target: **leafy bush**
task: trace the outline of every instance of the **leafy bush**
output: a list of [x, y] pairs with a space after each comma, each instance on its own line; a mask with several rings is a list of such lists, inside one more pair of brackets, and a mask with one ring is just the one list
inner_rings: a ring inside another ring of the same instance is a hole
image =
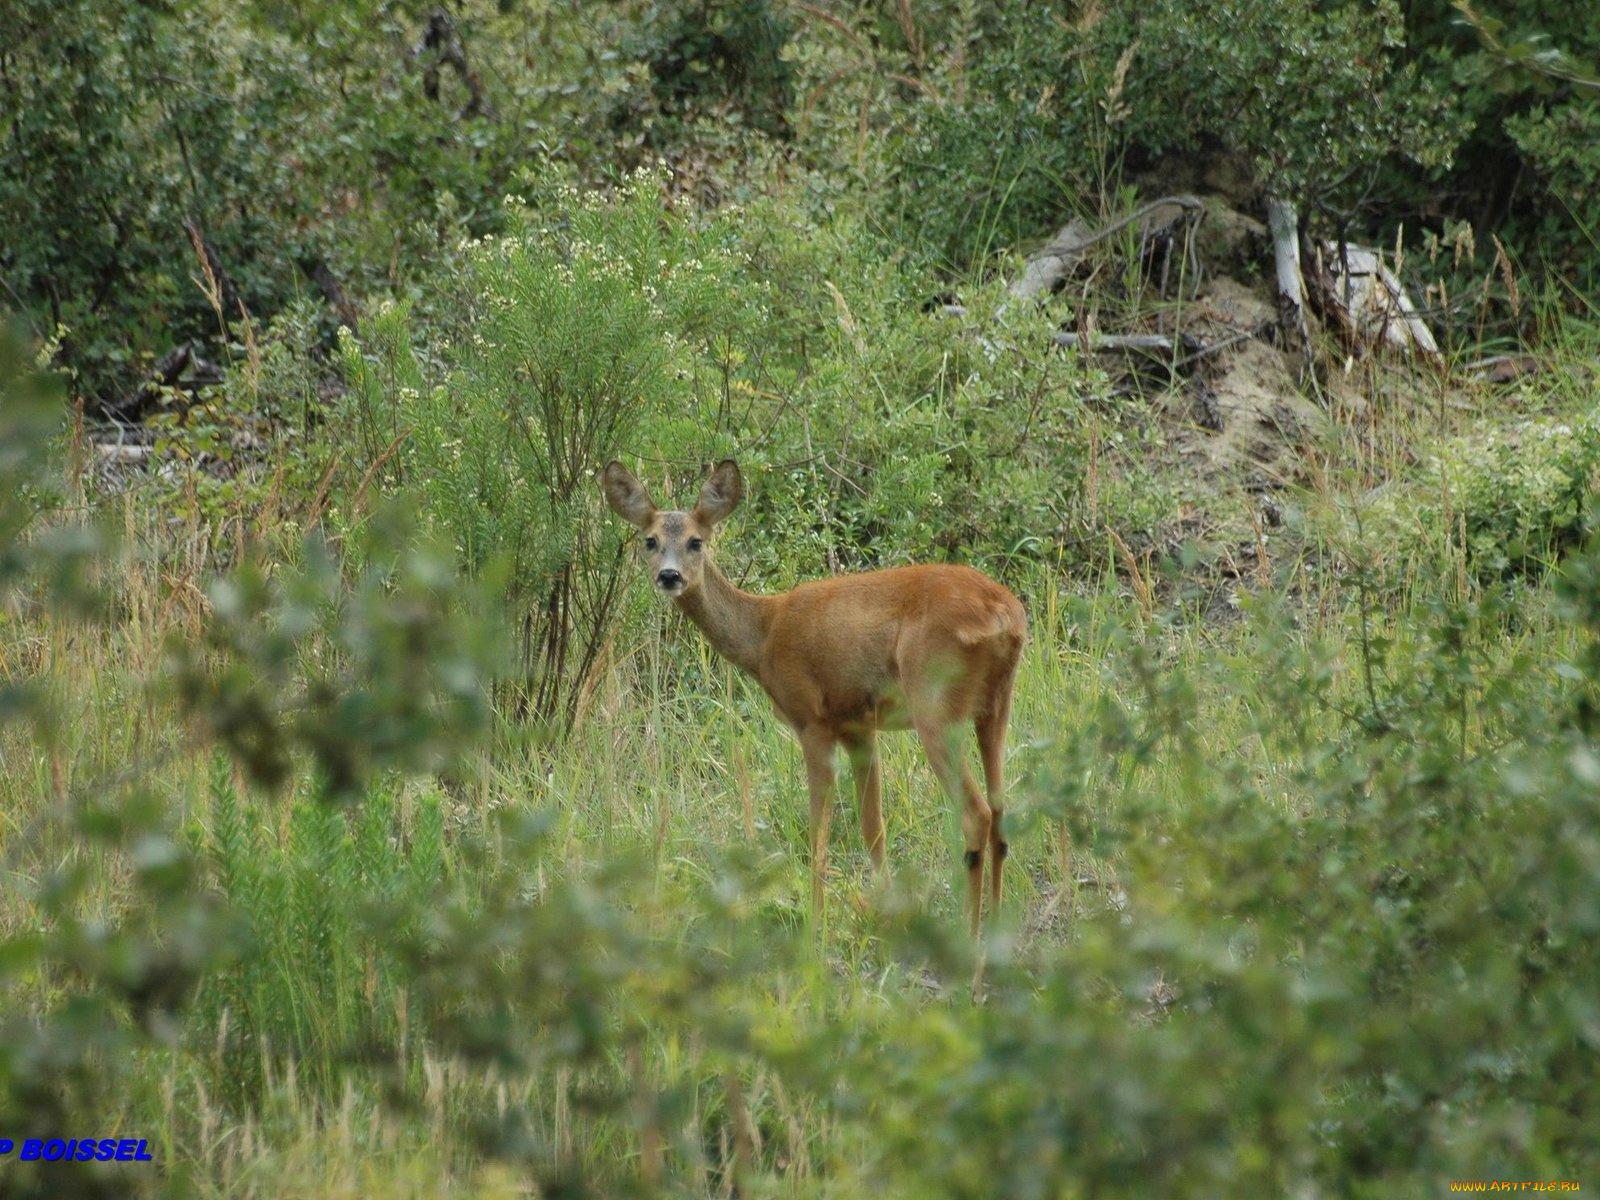
[[[1282, 618], [1260, 620], [1248, 675], [1229, 674], [1221, 689], [1241, 689], [1285, 794], [1266, 794], [1254, 772], [1204, 746], [1205, 681], [1159, 666], [1145, 645], [1127, 641], [1107, 670], [1116, 679], [1085, 721], [1055, 731], [1045, 809], [1070, 818], [1115, 876], [1062, 952], [993, 984], [987, 1004], [966, 1017], [934, 1008], [881, 1031], [854, 1063], [885, 1143], [880, 1178], [891, 1193], [966, 1196], [1146, 1195], [1423, 1193], [1448, 1180], [1529, 1177], [1576, 1181], [1596, 1168], [1594, 1059], [1600, 821], [1592, 675], [1599, 548], [1573, 562], [1565, 589], [1570, 614], [1584, 626], [1577, 659], [1556, 676], [1501, 641], [1505, 613], [1497, 602], [1432, 606], [1417, 631], [1380, 624], [1367, 659], [1344, 669], [1330, 647], [1306, 642]], [[1173, 803], [1152, 794], [1156, 779], [1174, 780]]]
[[890, 170], [893, 233], [961, 276], [996, 252], [1051, 232], [1106, 181], [1120, 159], [1110, 144], [1107, 113], [1096, 107], [1117, 87], [1115, 65], [1079, 52], [1079, 34], [1066, 32], [1040, 11], [1028, 18], [1008, 20], [996, 14], [972, 50], [963, 97], [959, 101], [914, 109], [909, 129], [892, 145]]
[[[125, 383], [141, 357], [164, 345], [168, 321], [194, 329], [211, 322], [198, 290], [184, 286], [195, 259], [183, 223], [185, 216], [203, 226], [224, 192], [260, 184], [250, 138], [233, 136], [238, 117], [224, 99], [237, 81], [204, 21], [135, 3], [30, 3], [9, 7], [0, 30], [10, 58], [4, 78], [7, 169], [0, 185], [0, 216], [9, 231], [0, 260], [14, 292], [48, 329], [66, 328], [65, 356], [90, 392]], [[206, 187], [182, 170], [185, 155], [201, 161]], [[179, 89], [166, 87], [166, 78], [185, 78], [196, 86]], [[164, 63], [162, 75], [144, 67], [151, 62]]]
[[1600, 424], [1591, 416], [1568, 423], [1529, 421], [1505, 435], [1462, 438], [1444, 447], [1435, 462], [1466, 538], [1466, 549], [1480, 571], [1492, 576], [1543, 569], [1582, 540], [1600, 474]]
[[1362, 518], [1402, 561], [1444, 550], [1449, 561], [1460, 561], [1485, 582], [1523, 575], [1536, 580], [1582, 542], [1592, 520], [1595, 490], [1600, 481], [1600, 426], [1586, 414], [1569, 421], [1529, 418], [1500, 431], [1464, 435], [1439, 442], [1425, 458], [1410, 488], [1393, 488], [1362, 506]]
[[[1400, 157], [1427, 168], [1445, 164], [1460, 132], [1447, 118], [1446, 94], [1404, 59], [1405, 29], [1398, 6], [1389, 3], [1318, 5], [1306, 0], [1249, 0], [1223, 5], [1183, 0], [1160, 0], [1153, 4], [1113, 4], [1081, 26], [1051, 20], [1044, 12], [993, 17], [973, 56], [967, 100], [922, 111], [915, 131], [899, 152], [896, 169], [904, 225], [921, 227], [932, 248], [959, 265], [974, 262], [994, 247], [1045, 234], [1092, 195], [1105, 202], [1117, 188], [1125, 159], [1177, 152], [1236, 153], [1244, 158], [1260, 191], [1337, 207], [1366, 190], [1372, 169]], [[933, 177], [941, 182], [931, 197], [923, 183]]]
[[1444, 174], [1418, 203], [1427, 209], [1443, 204], [1483, 229], [1498, 229], [1505, 244], [1522, 249], [1521, 260], [1542, 266], [1555, 280], [1583, 291], [1597, 271], [1595, 228], [1588, 215], [1600, 183], [1600, 154], [1595, 153], [1595, 88], [1600, 85], [1600, 36], [1583, 0], [1509, 0], [1486, 7], [1460, 0], [1420, 0], [1407, 8], [1414, 49], [1427, 70], [1453, 84], [1465, 130], [1454, 170]]
[[[465, 270], [463, 303], [474, 315], [466, 343], [450, 351], [456, 365], [444, 385], [424, 387], [417, 366], [393, 368], [400, 395], [385, 394], [382, 382], [352, 344], [345, 356], [361, 411], [393, 411], [407, 424], [403, 462], [433, 518], [459, 549], [468, 568], [499, 577], [518, 632], [517, 669], [507, 674], [518, 710], [564, 728], [572, 722], [580, 690], [601, 648], [624, 574], [618, 530], [595, 519], [595, 466], [627, 448], [670, 461], [703, 462], [720, 450], [726, 419], [687, 387], [735, 323], [747, 320], [760, 292], [712, 229], [701, 232], [666, 211], [656, 179], [643, 174], [609, 200], [556, 187], [546, 213], [513, 203], [509, 233], [477, 245]], [[411, 353], [399, 333], [406, 313], [396, 309], [376, 333], [389, 338], [400, 361]]]
[[[490, 5], [468, 5], [436, 46], [416, 10], [382, 0], [318, 7], [314, 17], [290, 17], [275, 2], [226, 5], [204, 0], [154, 6], [129, 0], [26, 1], [0, 14], [0, 42], [8, 46], [0, 122], [0, 219], [9, 231], [0, 254], [11, 295], [45, 330], [67, 329], [62, 354], [84, 396], [112, 399], [146, 374], [153, 359], [181, 341], [225, 345], [238, 334], [242, 306], [264, 325], [288, 304], [333, 282], [345, 293], [333, 306], [359, 305], [364, 292], [391, 288], [431, 260], [441, 239], [498, 228], [505, 185], [528, 153], [528, 126], [559, 99], [520, 53], [527, 32], [514, 15]], [[213, 272], [222, 311], [215, 312], [193, 280]], [[483, 69], [501, 53], [520, 65], [514, 74]], [[442, 55], [463, 64], [440, 81]]]
[[640, 16], [632, 50], [648, 66], [652, 93], [660, 120], [646, 123], [646, 143], [659, 148], [669, 146], [683, 133], [680, 122], [724, 109], [729, 117], [772, 137], [786, 134], [794, 71], [784, 52], [794, 28], [769, 0], [670, 0], [651, 4]]
[[[796, 545], [815, 544], [828, 561], [859, 569], [910, 561], [977, 559], [1001, 570], [1011, 555], [1030, 560], [1050, 554], [1061, 531], [1077, 516], [1087, 464], [1087, 402], [1109, 389], [1103, 374], [1052, 346], [1050, 320], [1036, 312], [1013, 307], [985, 321], [932, 320], [905, 297], [866, 283], [827, 302], [835, 311], [795, 388], [795, 404], [773, 425], [774, 454], [824, 446], [830, 471], [814, 465], [765, 482], [761, 503], [779, 522], [776, 535], [791, 556]], [[989, 291], [969, 297], [977, 311], [999, 311], [1002, 298]]]
[[1518, 149], [1535, 169], [1550, 202], [1538, 214], [1537, 236], [1532, 239], [1541, 261], [1559, 276], [1576, 276], [1573, 284], [1582, 288], [1595, 272], [1595, 247], [1600, 231], [1590, 216], [1600, 205], [1600, 136], [1600, 101], [1579, 95], [1564, 103], [1540, 103], [1524, 114], [1507, 117], [1506, 129]]

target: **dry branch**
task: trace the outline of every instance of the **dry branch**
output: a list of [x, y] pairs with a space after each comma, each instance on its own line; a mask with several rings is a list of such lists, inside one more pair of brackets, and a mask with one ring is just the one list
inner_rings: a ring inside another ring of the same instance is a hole
[[196, 354], [191, 343], [182, 343], [157, 360], [147, 378], [115, 400], [103, 400], [99, 406], [101, 415], [118, 422], [138, 422], [173, 388], [181, 387], [189, 392], [221, 381], [222, 372], [216, 365]]
[[1198, 339], [1188, 335], [1173, 336], [1156, 334], [1134, 335], [1093, 334], [1083, 335], [1071, 332], [1059, 332], [1054, 335], [1055, 344], [1068, 348], [1077, 348], [1092, 352], [1112, 351], [1143, 354], [1171, 359], [1176, 352], [1189, 359], [1207, 352], [1207, 348]]
[[416, 54], [425, 64], [423, 71], [423, 89], [426, 97], [435, 103], [440, 100], [440, 64], [450, 66], [468, 92], [469, 99], [458, 115], [462, 118], [477, 116], [491, 118], [495, 115], [480, 75], [470, 64], [462, 38], [448, 12], [442, 7], [434, 9], [429, 18]]
[[307, 276], [318, 288], [342, 325], [354, 332], [360, 332], [359, 313], [339, 279], [325, 260], [318, 255], [301, 260], [301, 268]]
[[[1160, 235], [1184, 226], [1191, 264], [1193, 253], [1193, 232], [1204, 212], [1203, 202], [1192, 196], [1172, 196], [1153, 201], [1097, 230], [1077, 219], [1062, 227], [1048, 244], [1029, 257], [1022, 276], [1013, 282], [1008, 290], [1012, 297], [1023, 299], [1044, 296], [1056, 290], [1079, 266], [1091, 248], [1132, 224], [1140, 223], [1139, 239], [1142, 248]], [[1197, 270], [1190, 277], [1197, 279]]]

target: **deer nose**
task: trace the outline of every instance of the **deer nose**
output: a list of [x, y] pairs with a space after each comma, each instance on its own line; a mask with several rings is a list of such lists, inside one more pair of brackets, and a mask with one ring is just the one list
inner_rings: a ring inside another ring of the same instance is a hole
[[681, 584], [683, 580], [682, 574], [674, 569], [667, 568], [659, 571], [657, 577], [658, 584], [664, 589], [671, 590]]

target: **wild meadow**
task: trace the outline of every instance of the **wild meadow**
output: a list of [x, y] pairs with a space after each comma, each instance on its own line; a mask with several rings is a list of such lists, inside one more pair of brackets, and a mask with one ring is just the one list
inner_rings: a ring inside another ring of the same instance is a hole
[[[1181, 0], [1036, 24], [1009, 5], [616, 5], [459, 5], [415, 42], [411, 9], [375, 2], [350, 7], [174, 5], [118, 32], [118, 5], [70, 7], [112, 107], [71, 110], [75, 75], [38, 72], [18, 145], [60, 120], [100, 121], [107, 195], [156, 198], [122, 228], [114, 303], [88, 304], [98, 223], [62, 200], [81, 237], [0, 183], [29, 236], [0, 359], [0, 1132], [0, 1196], [1379, 1197], [1508, 1179], [1572, 1192], [1600, 1181], [1600, 564], [1592, 230], [1561, 206], [1600, 176], [1550, 132], [1589, 120], [1569, 58], [1548, 88], [1440, 90], [1403, 48], [1490, 68], [1414, 5], [1379, 39], [1352, 6], [1252, 0], [1246, 36]], [[746, 495], [710, 548], [730, 580], [755, 591], [914, 562], [970, 562], [1022, 597], [1030, 622], [1007, 740], [1006, 897], [969, 937], [960, 822], [910, 733], [882, 737], [887, 870], [872, 868], [843, 770], [821, 907], [813, 903], [804, 762], [767, 698], [649, 585], [634, 531], [605, 508], [599, 471], [617, 457], [664, 503], [690, 505], [712, 462], [738, 458]], [[1272, 270], [1265, 228], [1199, 244], [1208, 279], [1160, 280], [1135, 229], [1103, 241], [1056, 294], [1021, 303], [1009, 288], [1055, 217], [1132, 209], [1148, 165], [1242, 193], [1208, 199], [1214, 226], [1265, 194], [1297, 196], [1321, 237], [1350, 188], [1382, 200], [1350, 207], [1429, 309], [1438, 355], [1384, 353], [1325, 321], [1296, 359], [1275, 323], [1145, 366], [1061, 344], [1062, 331], [1210, 329]], [[1470, 208], [1473, 155], [1520, 155], [1544, 189], [1473, 239], [1417, 199], [1431, 181]], [[1281, 39], [1299, 37], [1321, 99], [1229, 126], [1240, 151], [1208, 150], [1219, 120], [1273, 77]], [[1244, 416], [1200, 361], [1244, 344], [1283, 359]], [[23, 1160], [27, 1139], [144, 1138], [153, 1163]], [[171, 183], [213, 215], [171, 258], [147, 232]], [[217, 374], [135, 386], [166, 331], [182, 330]], [[129, 65], [141, 45], [211, 86], [162, 98]], [[1372, 87], [1383, 121], [1340, 135], [1323, 119]], [[197, 129], [190, 186], [159, 133]], [[321, 185], [315, 205], [286, 200], [283, 173]], [[0, 61], [57, 62], [33, 34]], [[61, 190], [79, 143], [54, 141]], [[1190, 80], [1186, 43], [1221, 65]], [[1519, 31], [1478, 20], [1504, 52]], [[1204, 175], [1226, 157], [1250, 184]]]

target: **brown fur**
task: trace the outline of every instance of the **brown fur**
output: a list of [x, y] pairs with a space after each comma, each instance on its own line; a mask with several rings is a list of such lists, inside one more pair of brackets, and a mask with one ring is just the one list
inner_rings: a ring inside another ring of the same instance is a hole
[[[611, 508], [643, 532], [649, 576], [707, 636], [717, 651], [758, 680], [802, 744], [810, 793], [814, 908], [820, 916], [834, 786], [833, 750], [842, 744], [851, 763], [864, 835], [873, 861], [881, 868], [885, 854], [877, 731], [915, 729], [942, 787], [961, 806], [973, 931], [980, 926], [984, 848], [990, 848], [992, 905], [998, 907], [1006, 845], [1002, 836], [1004, 739], [1014, 681], [1026, 635], [1026, 612], [1014, 594], [973, 568], [953, 564], [913, 566], [807, 582], [785, 593], [763, 596], [738, 589], [717, 570], [706, 548], [714, 525], [738, 507], [743, 482], [734, 461], [726, 459], [711, 472], [692, 511], [659, 512], [643, 486], [617, 461], [606, 466], [601, 483]], [[958, 727], [969, 720], [976, 729], [987, 789], [981, 795], [961, 752]]]

